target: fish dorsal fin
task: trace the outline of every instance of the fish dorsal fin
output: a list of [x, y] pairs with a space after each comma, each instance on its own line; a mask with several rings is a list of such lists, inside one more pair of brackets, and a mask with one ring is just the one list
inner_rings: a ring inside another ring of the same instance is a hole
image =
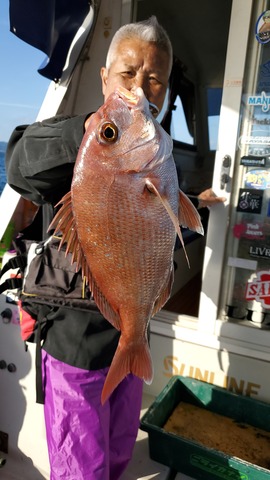
[[71, 254], [71, 264], [76, 263], [76, 271], [78, 271], [81, 267], [82, 271], [82, 276], [86, 277], [87, 281], [90, 275], [90, 271], [85, 259], [78, 237], [75, 219], [73, 214], [72, 205], [71, 192], [68, 192], [60, 201], [56, 206], [62, 205], [49, 226], [48, 230], [55, 229], [55, 233], [61, 232], [61, 239], [59, 245], [59, 250], [65, 243], [66, 245], [65, 255]]
[[177, 216], [174, 213], [170, 205], [168, 200], [165, 195], [161, 195], [158, 190], [152, 182], [148, 179], [146, 179], [146, 185], [147, 187], [150, 192], [155, 194], [160, 200], [167, 212], [174, 226], [181, 243], [188, 264], [190, 267], [189, 261], [184, 244], [183, 238], [182, 235], [179, 224], [179, 220]]
[[71, 254], [71, 264], [76, 263], [76, 271], [82, 270], [82, 277], [85, 278], [88, 284], [92, 295], [99, 309], [106, 319], [116, 328], [120, 331], [120, 319], [118, 313], [114, 311], [100, 290], [91, 273], [91, 269], [87, 262], [78, 238], [76, 224], [72, 208], [71, 192], [68, 192], [60, 201], [56, 206], [62, 205], [50, 224], [48, 230], [55, 229], [55, 232], [61, 232], [62, 234], [59, 246], [59, 250], [65, 243], [66, 245], [65, 255]]

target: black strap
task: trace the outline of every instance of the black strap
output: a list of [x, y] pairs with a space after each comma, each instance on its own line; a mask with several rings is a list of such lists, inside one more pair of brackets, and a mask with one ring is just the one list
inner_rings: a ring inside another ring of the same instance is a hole
[[0, 285], [0, 294], [7, 290], [11, 290], [21, 288], [22, 286], [22, 280], [21, 278], [13, 277], [15, 278], [10, 278], [6, 280], [1, 284]]
[[44, 394], [42, 378], [42, 363], [41, 342], [41, 323], [38, 318], [37, 322], [37, 326], [36, 347], [36, 358], [35, 362], [36, 370], [36, 403], [43, 404], [44, 404]]
[[6, 262], [0, 272], [0, 278], [2, 277], [4, 273], [5, 273], [11, 269], [15, 269], [18, 268], [22, 271], [24, 270], [27, 264], [27, 260], [26, 255], [22, 254], [24, 255], [16, 255], [15, 257], [11, 257], [8, 261], [7, 264]]
[[41, 329], [42, 331], [42, 325], [46, 324], [49, 321], [54, 317], [54, 311], [53, 307], [48, 313], [48, 308], [45, 304], [40, 310], [38, 314], [37, 322], [36, 341], [36, 358], [35, 362], [36, 370], [36, 403], [44, 404], [45, 400], [45, 396], [43, 383], [42, 376], [42, 353], [41, 340], [42, 334]]
[[[4, 265], [0, 272], [0, 278], [7, 272], [10, 270], [18, 269], [22, 272], [25, 268], [27, 263], [27, 259], [25, 255], [24, 254], [22, 255], [16, 255], [15, 257], [11, 257]], [[5, 280], [6, 281], [1, 284], [0, 285], [0, 294], [7, 290], [11, 290], [21, 288], [22, 286], [22, 278], [16, 277], [12, 277], [14, 278], [9, 278]]]

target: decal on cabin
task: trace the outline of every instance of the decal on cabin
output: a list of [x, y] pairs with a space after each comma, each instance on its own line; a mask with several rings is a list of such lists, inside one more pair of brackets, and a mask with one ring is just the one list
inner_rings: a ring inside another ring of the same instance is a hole
[[259, 214], [261, 213], [262, 206], [263, 200], [263, 190], [257, 190], [255, 191], [251, 189], [241, 188], [239, 191], [239, 196], [236, 211], [239, 212]]
[[270, 187], [270, 172], [266, 170], [256, 169], [254, 170], [249, 170], [249, 171], [245, 173], [244, 177], [245, 185], [246, 188], [256, 189], [260, 189], [264, 190]]
[[[213, 384], [219, 385], [228, 390], [238, 394], [250, 397], [253, 396], [258, 395], [261, 388], [260, 384], [225, 374], [219, 371], [211, 371], [207, 369], [202, 369], [199, 367], [181, 362], [177, 356], [166, 355], [163, 360], [163, 367], [164, 365], [163, 375], [170, 378], [176, 375], [185, 376]], [[223, 375], [220, 377], [220, 372]]]
[[270, 40], [270, 10], [265, 10], [259, 17], [256, 24], [255, 32], [255, 36], [258, 42], [262, 44], [267, 44]]
[[257, 272], [255, 277], [247, 283], [246, 290], [246, 294], [245, 296], [247, 301], [256, 301], [261, 303], [262, 307], [267, 308], [265, 309], [270, 309], [270, 270], [267, 271], [263, 270], [264, 271]]
[[262, 222], [251, 223], [253, 222], [242, 222], [234, 225], [233, 230], [233, 236], [239, 239], [242, 238], [246, 238], [252, 240], [256, 240], [254, 239], [264, 240], [265, 238], [264, 225]]

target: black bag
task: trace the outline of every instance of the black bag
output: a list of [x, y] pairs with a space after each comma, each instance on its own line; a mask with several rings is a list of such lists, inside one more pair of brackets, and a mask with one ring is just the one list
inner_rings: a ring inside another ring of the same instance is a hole
[[39, 242], [26, 239], [20, 235], [14, 242], [17, 255], [11, 258], [3, 267], [0, 273], [0, 278], [11, 269], [17, 270], [17, 274], [0, 284], [0, 293], [10, 289], [18, 289], [17, 297], [20, 314], [20, 320], [21, 336], [24, 342], [36, 342], [37, 346], [36, 357], [36, 365], [37, 403], [43, 403], [43, 398], [41, 372], [41, 343], [50, 320], [50, 312], [54, 312], [55, 308], [62, 306], [69, 308], [90, 311], [99, 311], [92, 297], [88, 286], [82, 276], [81, 269], [77, 271], [76, 263], [71, 264], [71, 254], [66, 254], [64, 246], [59, 249], [61, 237], [52, 236], [45, 241]]

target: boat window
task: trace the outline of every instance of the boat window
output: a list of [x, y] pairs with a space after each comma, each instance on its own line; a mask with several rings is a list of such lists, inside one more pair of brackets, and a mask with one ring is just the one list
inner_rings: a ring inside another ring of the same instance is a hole
[[190, 135], [185, 114], [181, 100], [178, 94], [175, 103], [175, 110], [172, 111], [171, 131], [171, 135], [174, 140], [190, 145], [194, 145], [194, 138]]
[[221, 103], [222, 95], [222, 88], [208, 88], [207, 93], [208, 117], [209, 144], [209, 147], [211, 151], [217, 150], [218, 130], [220, 114]]

